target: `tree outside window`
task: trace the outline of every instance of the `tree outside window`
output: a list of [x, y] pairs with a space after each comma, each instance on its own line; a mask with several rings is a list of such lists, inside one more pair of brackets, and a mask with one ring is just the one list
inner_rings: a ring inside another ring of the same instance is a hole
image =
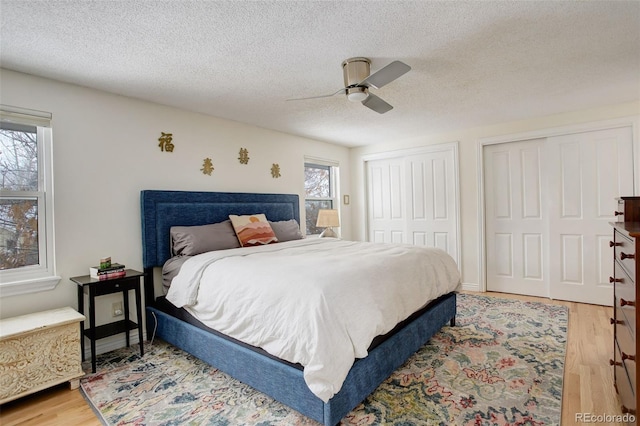
[[2, 123], [0, 129], [0, 270], [12, 269], [39, 264], [38, 215], [39, 181], [38, 164], [38, 148], [36, 127], [7, 123]]

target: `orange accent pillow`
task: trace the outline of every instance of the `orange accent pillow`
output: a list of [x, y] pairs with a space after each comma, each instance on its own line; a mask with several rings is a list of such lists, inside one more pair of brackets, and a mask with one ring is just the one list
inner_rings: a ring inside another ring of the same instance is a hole
[[256, 214], [254, 215], [245, 215], [241, 216], [235, 215], [229, 215], [232, 224], [241, 246], [245, 247], [263, 245], [279, 242], [274, 232], [264, 214]]

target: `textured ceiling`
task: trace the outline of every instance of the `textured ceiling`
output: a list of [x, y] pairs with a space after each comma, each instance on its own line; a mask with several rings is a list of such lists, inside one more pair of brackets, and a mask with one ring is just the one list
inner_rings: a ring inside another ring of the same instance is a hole
[[[0, 0], [0, 66], [6, 68], [320, 140], [354, 146], [416, 138], [436, 133], [630, 101], [640, 100], [640, 1], [472, 1], [258, 1], [54, 1]], [[382, 116], [341, 96], [287, 103], [286, 98], [331, 94], [343, 86], [341, 61], [356, 55], [371, 58], [373, 73], [395, 59], [411, 65], [412, 71], [373, 93], [396, 107]]]

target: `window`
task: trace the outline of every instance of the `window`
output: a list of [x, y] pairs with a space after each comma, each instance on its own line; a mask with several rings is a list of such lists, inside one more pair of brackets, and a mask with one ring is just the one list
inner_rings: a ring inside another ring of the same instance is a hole
[[55, 275], [55, 267], [53, 253], [53, 209], [51, 159], [52, 131], [49, 126], [50, 114], [11, 107], [0, 106], [0, 296], [7, 296], [54, 288], [60, 278]]
[[325, 229], [315, 227], [319, 209], [330, 209], [337, 208], [338, 167], [332, 164], [318, 161], [305, 163], [305, 201], [306, 223], [306, 235], [312, 235], [319, 234]]

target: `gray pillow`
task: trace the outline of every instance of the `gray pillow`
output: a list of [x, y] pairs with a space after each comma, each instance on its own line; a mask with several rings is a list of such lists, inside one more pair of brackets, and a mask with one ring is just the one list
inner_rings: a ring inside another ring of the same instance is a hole
[[165, 262], [162, 269], [162, 279], [165, 296], [169, 288], [173, 279], [179, 272], [182, 265], [186, 260], [190, 259], [190, 256], [174, 256]]
[[197, 226], [177, 226], [171, 227], [170, 232], [172, 244], [172, 250], [174, 255], [183, 255], [192, 256], [210, 251], [237, 248], [241, 247], [230, 220], [226, 220], [219, 223]]
[[291, 219], [286, 221], [273, 222], [269, 221], [269, 223], [279, 242], [282, 242], [294, 240], [303, 239], [304, 237], [300, 230], [300, 227], [295, 219]]

